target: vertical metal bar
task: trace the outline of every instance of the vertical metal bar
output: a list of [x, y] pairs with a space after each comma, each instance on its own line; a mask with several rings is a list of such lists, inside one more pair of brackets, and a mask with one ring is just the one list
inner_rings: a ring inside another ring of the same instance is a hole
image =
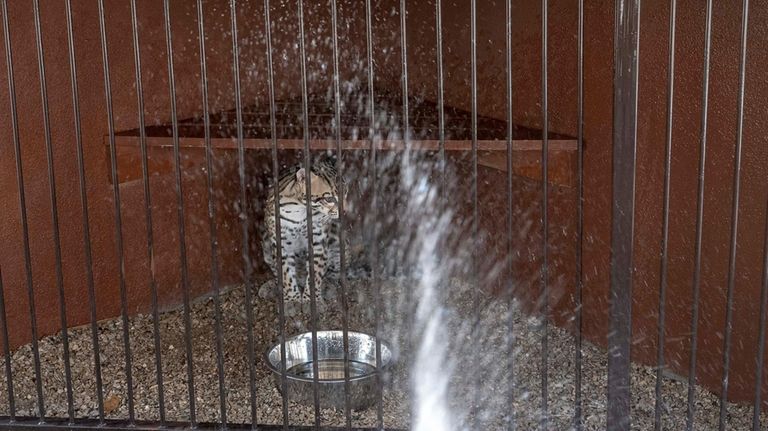
[[[381, 342], [380, 338], [381, 328], [381, 311], [382, 305], [381, 286], [378, 280], [378, 213], [377, 172], [377, 151], [376, 126], [374, 91], [373, 35], [372, 24], [372, 13], [371, 0], [365, 0], [368, 83], [368, 97], [370, 121], [369, 130], [369, 138], [371, 147], [370, 158], [371, 209], [373, 214], [373, 221], [371, 229], [371, 278], [375, 294], [374, 303], [376, 366], [377, 370], [381, 370]], [[381, 373], [377, 373], [377, 428], [382, 430], [384, 426], [383, 415], [383, 381]]]
[[33, 9], [35, 36], [38, 65], [39, 80], [43, 121], [43, 133], [45, 142], [47, 165], [47, 173], [49, 185], [49, 201], [51, 208], [55, 262], [55, 270], [56, 284], [59, 296], [59, 310], [63, 349], [63, 356], [68, 416], [70, 423], [74, 420], [74, 412], [68, 329], [67, 321], [62, 262], [61, 243], [58, 212], [54, 162], [51, 133], [44, 51], [40, 19], [39, 0], [32, 0]]
[[403, 138], [406, 148], [408, 148], [409, 132], [409, 115], [408, 92], [408, 79], [407, 56], [407, 15], [406, 0], [400, 0], [400, 20], [401, 54], [401, 76], [402, 96]]
[[132, 372], [132, 365], [129, 330], [129, 322], [127, 308], [127, 298], [125, 280], [125, 267], [122, 228], [122, 222], [120, 192], [116, 154], [115, 134], [108, 52], [106, 33], [106, 27], [103, 0], [98, 0], [100, 38], [102, 55], [105, 92], [105, 99], [107, 111], [111, 176], [113, 187], [116, 247], [119, 269], [119, 281], [122, 327], [127, 393], [127, 403], [129, 419], [129, 423], [134, 424], [135, 418]]
[[443, 52], [442, 17], [442, 0], [435, 0], [436, 14], [436, 53], [438, 94], [437, 95], [439, 146], [439, 152], [441, 183], [441, 191], [443, 199], [445, 198], [446, 186], [446, 165], [445, 140], [444, 87]]
[[304, 39], [304, 21], [303, 0], [298, 0], [299, 40], [300, 67], [301, 73], [302, 110], [303, 128], [304, 158], [307, 223], [307, 264], [309, 277], [306, 288], [310, 289], [310, 304], [312, 341], [314, 410], [314, 425], [316, 429], [320, 429], [319, 364], [318, 360], [317, 321], [317, 307], [316, 300], [318, 286], [315, 281], [314, 256], [314, 239], [311, 185], [312, 172], [311, 167], [311, 157], [309, 141], [309, 124], [308, 89], [306, 63], [306, 53]]
[[[409, 106], [408, 69], [407, 30], [407, 9], [406, 0], [400, 0], [400, 7], [399, 11], [400, 19], [401, 75], [402, 107], [402, 137], [405, 149], [405, 157], [411, 157], [410, 148]], [[415, 316], [415, 312], [412, 289], [407, 289], [405, 293], [405, 302], [407, 309], [407, 319], [405, 326], [407, 334], [406, 339], [406, 347], [409, 352], [414, 352], [413, 332]]]
[[707, 136], [709, 78], [709, 69], [711, 46], [712, 12], [713, 4], [712, 0], [707, 0], [705, 36], [702, 88], [702, 104], [699, 171], [698, 175], [697, 208], [695, 242], [694, 270], [692, 292], [691, 339], [691, 346], [688, 385], [686, 430], [693, 431], [695, 409], [694, 400], [695, 396], [698, 323], [701, 273], [704, 202]]
[[349, 387], [350, 383], [348, 323], [349, 318], [348, 307], [345, 252], [345, 229], [344, 222], [345, 218], [344, 207], [346, 193], [343, 168], [344, 164], [341, 137], [341, 125], [340, 92], [338, 36], [337, 31], [338, 20], [337, 15], [337, 0], [331, 0], [332, 53], [333, 59], [334, 123], [334, 137], [338, 155], [337, 182], [339, 213], [339, 248], [340, 253], [339, 272], [342, 311], [341, 315], [342, 321], [343, 345], [344, 377], [344, 402], [345, 424], [347, 430], [351, 430], [351, 403]]
[[36, 316], [30, 247], [29, 242], [29, 231], [26, 206], [26, 201], [24, 185], [22, 156], [19, 133], [14, 74], [7, 5], [7, 0], [2, 0], [3, 31], [5, 44], [10, 107], [16, 169], [16, 177], [19, 195], [20, 220], [22, 229], [24, 258], [30, 320], [32, 350], [33, 354], [33, 363], [35, 375], [38, 406], [38, 415], [41, 420], [45, 417], [45, 409], [43, 396], [38, 343], [37, 321]]
[[583, 131], [584, 115], [583, 103], [584, 35], [584, 0], [578, 0], [578, 12], [577, 85], [577, 190], [577, 236], [576, 255], [575, 336], [575, 390], [574, 427], [576, 431], [580, 431], [583, 427], [582, 406], [582, 365], [583, 353], [582, 340], [583, 318], [583, 263], [582, 258], [583, 236]]
[[[253, 318], [252, 296], [253, 284], [251, 279], [253, 272], [253, 267], [250, 255], [250, 236], [249, 232], [250, 220], [248, 209], [247, 181], [246, 176], [242, 102], [240, 77], [237, 14], [237, 7], [236, 0], [230, 0], [230, 18], [232, 31], [233, 69], [233, 75], [235, 95], [237, 131], [238, 169], [240, 185], [240, 215], [242, 235], [241, 251], [244, 267], [245, 305], [247, 332], [247, 355], [248, 359], [251, 418], [251, 428], [257, 428], [258, 417], [256, 388], [255, 353], [253, 329]], [[284, 323], [281, 319], [280, 327], [282, 332], [284, 329]], [[269, 71], [271, 80], [271, 54]], [[285, 387], [281, 392], [285, 395]], [[277, 265], [281, 266], [279, 259]], [[284, 399], [284, 410], [286, 404]], [[274, 136], [274, 126], [272, 132]]]
[[139, 134], [141, 157], [142, 180], [145, 204], [145, 217], [147, 233], [147, 255], [150, 266], [150, 283], [153, 323], [153, 333], [155, 356], [156, 380], [158, 395], [158, 404], [160, 425], [164, 426], [166, 421], [165, 408], [164, 385], [162, 367], [162, 360], [159, 323], [158, 296], [156, 280], [153, 231], [152, 204], [150, 188], [145, 123], [144, 105], [141, 66], [141, 59], [139, 39], [136, 0], [130, 0], [131, 14], [132, 36], [133, 43], [135, 78], [137, 100], [137, 108], [139, 124]]
[[165, 31], [171, 112], [175, 178], [176, 185], [179, 246], [183, 295], [183, 312], [186, 358], [187, 378], [189, 401], [189, 417], [190, 427], [196, 427], [196, 403], [194, 377], [194, 368], [192, 350], [189, 283], [186, 244], [184, 207], [182, 181], [177, 110], [172, 38], [169, 0], [164, 0], [164, 27]]
[[210, 130], [210, 117], [208, 97], [208, 86], [205, 39], [204, 18], [202, 0], [197, 0], [197, 13], [201, 82], [204, 131], [206, 178], [210, 240], [211, 266], [211, 280], [213, 291], [215, 322], [214, 327], [216, 343], [216, 362], [218, 378], [221, 428], [227, 429], [227, 407], [226, 390], [222, 328], [219, 267], [218, 258], [218, 240], [213, 175], [213, 151]]
[[609, 431], [630, 429], [630, 364], [634, 215], [637, 112], [640, 0], [616, 0], [615, 7], [616, 12], [614, 58], [613, 143], [613, 191], [611, 261], [611, 276], [608, 345], [608, 405], [607, 426]]
[[512, 45], [512, 0], [507, 0], [505, 4], [506, 22], [506, 55], [507, 119], [507, 180], [506, 189], [508, 207], [507, 222], [507, 264], [508, 315], [507, 356], [509, 361], [508, 394], [508, 424], [507, 429], [511, 431], [516, 429], [515, 386], [515, 338], [514, 311], [515, 301], [513, 276], [514, 272], [513, 262], [514, 250], [514, 235], [513, 178], [513, 138], [514, 130], [512, 98], [513, 94]]
[[[478, 222], [479, 218], [478, 209], [478, 180], [477, 127], [478, 123], [477, 85], [477, 0], [470, 0], [470, 28], [471, 56], [470, 60], [471, 74], [471, 176], [472, 222], [471, 220], [472, 251], [471, 266], [473, 291], [472, 298], [473, 315], [477, 322], [480, 318], [478, 265], [476, 255], [479, 250], [478, 231]], [[475, 413], [474, 422], [475, 427], [479, 425], [478, 412], [480, 393], [480, 380], [477, 376], [474, 381], [473, 396], [473, 401]], [[478, 336], [478, 328], [476, 324], [473, 330], [473, 338]]]
[[666, 138], [663, 195], [662, 228], [660, 268], [659, 309], [657, 328], [657, 363], [655, 393], [655, 412], [654, 427], [655, 431], [660, 431], [662, 426], [661, 416], [662, 406], [662, 391], [663, 371], [665, 367], [664, 345], [665, 341], [666, 295], [668, 283], [668, 252], [669, 230], [669, 214], [671, 179], [672, 143], [675, 63], [676, 0], [670, 0], [669, 35], [669, 52], [667, 86], [667, 103]]
[[[268, 85], [270, 110], [270, 125], [272, 146], [273, 177], [276, 233], [281, 233], [281, 227], [279, 185], [279, 173], [276, 114], [273, 61], [273, 52], [271, 36], [271, 25], [269, 0], [265, 0], [265, 21], [266, 33]], [[279, 296], [278, 303], [281, 351], [281, 383], [283, 426], [284, 431], [288, 431], [288, 410], [286, 348], [285, 341], [286, 337], [285, 330], [285, 303], [284, 292], [282, 288], [283, 280], [282, 271], [276, 271]], [[282, 268], [282, 241], [276, 241], [276, 267]]]
[[719, 431], [724, 431], [726, 426], [728, 385], [729, 381], [730, 351], [732, 340], [732, 329], [733, 299], [735, 283], [740, 195], [740, 183], [742, 152], [745, 82], [747, 43], [749, 4], [749, 0], [743, 0], [739, 78], [737, 126], [737, 134], [735, 148], [734, 163], [731, 226], [731, 239], [729, 255], [729, 265], [727, 291], [726, 316], [724, 334], [722, 387], [720, 397]]
[[11, 354], [8, 336], [7, 318], [4, 297], [4, 287], [2, 277], [2, 271], [0, 267], [0, 326], [2, 327], [3, 347], [3, 352], [5, 369], [6, 385], [8, 400], [9, 416], [11, 421], [15, 421], [15, 402], [12, 367], [11, 360]]
[[542, 148], [541, 152], [542, 166], [542, 255], [541, 278], [542, 291], [541, 298], [542, 337], [541, 342], [542, 355], [541, 360], [541, 429], [548, 429], [548, 319], [549, 315], [548, 302], [549, 296], [548, 283], [549, 274], [548, 261], [549, 224], [548, 213], [548, 64], [548, 0], [541, 0], [542, 14], [542, 61], [541, 65], [542, 69], [541, 85], [542, 97]]
[[86, 266], [86, 276], [89, 302], [91, 338], [94, 357], [94, 367], [97, 401], [97, 406], [100, 423], [103, 424], [104, 419], [103, 390], [98, 332], [93, 265], [90, 234], [90, 228], [83, 148], [81, 127], [77, 73], [77, 67], [74, 44], [71, 0], [66, 0], [65, 4], [71, 87], [75, 133], [81, 210], [83, 215], [83, 237]]
[[758, 349], [756, 361], [755, 395], [753, 409], [753, 431], [760, 431], [760, 425], [761, 401], [762, 389], [765, 346], [766, 327], [768, 303], [768, 197], [766, 200], [766, 219], [764, 233], [763, 268], [762, 284], [760, 302], [760, 313], [758, 342]]

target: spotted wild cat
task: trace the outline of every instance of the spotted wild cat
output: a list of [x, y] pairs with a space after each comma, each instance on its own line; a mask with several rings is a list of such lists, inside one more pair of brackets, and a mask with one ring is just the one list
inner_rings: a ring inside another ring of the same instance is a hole
[[[281, 242], [282, 260], [281, 268], [284, 298], [289, 301], [310, 301], [310, 285], [309, 281], [306, 185], [306, 171], [300, 164], [284, 170], [280, 175], [278, 184], [281, 231], [279, 237]], [[339, 200], [337, 184], [336, 171], [332, 161], [325, 160], [314, 163], [311, 168], [310, 183], [311, 200], [313, 257], [315, 297], [321, 298], [324, 279], [333, 274], [338, 274], [339, 268]], [[271, 187], [265, 205], [265, 220], [262, 226], [262, 247], [265, 261], [276, 277], [278, 273], [276, 267], [277, 237], [276, 230], [274, 193]]]

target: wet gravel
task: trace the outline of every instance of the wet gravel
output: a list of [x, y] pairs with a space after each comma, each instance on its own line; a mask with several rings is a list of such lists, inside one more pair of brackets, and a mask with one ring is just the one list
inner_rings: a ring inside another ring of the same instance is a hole
[[[502, 429], [512, 419], [520, 430], [538, 429], [541, 422], [542, 328], [538, 320], [515, 311], [510, 317], [506, 301], [474, 295], [467, 283], [455, 279], [445, 289], [445, 306], [438, 308], [441, 326], [434, 336], [445, 345], [450, 359], [430, 351], [422, 352], [428, 360], [416, 384], [435, 385], [433, 378], [451, 372], [446, 399], [454, 429]], [[152, 315], [132, 316], [129, 323], [133, 401], [129, 406], [122, 324], [120, 318], [99, 322], [98, 329], [105, 415], [109, 418], [127, 418], [131, 407], [137, 420], [157, 421], [160, 417]], [[414, 404], [410, 401], [408, 370], [416, 352], [408, 346], [421, 346], [422, 322], [409, 318], [419, 292], [413, 292], [414, 283], [389, 280], [381, 283], [382, 312], [379, 316], [381, 336], [392, 345], [398, 360], [386, 383], [383, 404], [384, 426], [394, 428], [409, 428]], [[245, 423], [252, 421], [248, 351], [245, 287], [235, 286], [220, 295], [226, 413], [228, 422]], [[195, 419], [200, 422], [218, 422], [221, 415], [215, 327], [215, 299], [208, 297], [195, 300], [190, 312], [194, 389]], [[264, 364], [263, 353], [278, 340], [280, 331], [271, 280], [257, 280], [253, 293], [253, 337], [256, 356], [254, 365], [256, 421], [265, 424], [282, 424], [282, 398]], [[166, 421], [190, 421], [190, 403], [183, 309], [162, 312], [159, 321], [163, 391]], [[573, 339], [566, 331], [548, 326], [549, 354], [547, 358], [549, 429], [564, 430], [572, 427], [575, 394], [574, 381], [575, 360]], [[90, 326], [69, 329], [74, 417], [99, 417]], [[39, 340], [42, 387], [46, 417], [67, 417], [68, 408], [62, 339], [60, 334]], [[583, 409], [585, 429], [604, 429], [606, 413], [606, 352], [585, 343], [583, 353]], [[15, 350], [11, 358], [16, 414], [23, 416], [38, 415], [37, 388], [31, 344]], [[632, 429], [644, 430], [653, 428], [656, 374], [654, 368], [635, 365], [632, 372]], [[375, 332], [374, 293], [366, 280], [351, 280], [347, 283], [349, 303], [348, 328], [369, 333]], [[687, 384], [670, 377], [663, 384], [663, 429], [677, 430], [685, 427]], [[696, 388], [696, 429], [717, 429], [719, 409], [717, 396], [701, 388]], [[342, 316], [337, 287], [330, 290], [318, 320], [317, 329], [340, 329]], [[290, 335], [312, 328], [307, 310], [289, 306], [285, 332]], [[751, 428], [752, 406], [729, 405], [728, 429]], [[288, 402], [288, 422], [297, 425], [314, 425], [314, 407]], [[352, 426], [376, 426], [377, 408], [361, 411], [352, 412]], [[344, 426], [345, 412], [325, 408], [321, 412], [321, 425]], [[9, 414], [7, 383], [0, 377], [0, 416]], [[514, 362], [514, 374], [509, 373], [510, 357]], [[514, 355], [509, 355], [510, 341], [514, 343]], [[514, 328], [514, 338], [510, 340], [509, 324]], [[763, 427], [768, 426], [768, 418], [761, 416]]]

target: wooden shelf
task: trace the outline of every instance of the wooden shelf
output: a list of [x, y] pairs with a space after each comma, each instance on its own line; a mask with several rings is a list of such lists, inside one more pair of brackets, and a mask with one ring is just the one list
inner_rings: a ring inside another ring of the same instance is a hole
[[[305, 149], [303, 105], [299, 99], [277, 102], [275, 115], [277, 140], [273, 143], [268, 106], [255, 104], [244, 107], [241, 113], [242, 123], [239, 130], [236, 122], [237, 112], [232, 109], [212, 114], [209, 119], [210, 146], [216, 150], [235, 150], [239, 148], [238, 134], [242, 133], [242, 147], [247, 150], [271, 150], [275, 144], [279, 150], [301, 150]], [[476, 122], [478, 162], [483, 166], [506, 171], [507, 134], [512, 133], [513, 168], [516, 172], [534, 178], [540, 175], [540, 161], [542, 148], [541, 131], [517, 125], [508, 126], [505, 121], [479, 116]], [[154, 175], [171, 173], [173, 161], [173, 149], [177, 139], [180, 151], [184, 152], [184, 167], [194, 166], [202, 162], [202, 151], [206, 146], [205, 123], [200, 116], [179, 120], [177, 126], [178, 139], [173, 134], [173, 125], [169, 123], [147, 127], [144, 131], [150, 162], [150, 173]], [[437, 152], [440, 148], [440, 112], [437, 105], [429, 101], [409, 98], [409, 134], [408, 149]], [[368, 103], [364, 97], [353, 94], [342, 100], [340, 130], [342, 151], [370, 150]], [[384, 151], [401, 151], [407, 149], [402, 137], [402, 102], [397, 96], [378, 94], [374, 102], [377, 121], [375, 133], [383, 138], [375, 141], [376, 150]], [[311, 151], [337, 150], [334, 108], [332, 101], [325, 98], [313, 97], [308, 102], [308, 145]], [[549, 132], [550, 181], [572, 186], [578, 145], [575, 138]], [[466, 152], [472, 150], [472, 116], [470, 112], [446, 106], [443, 113], [445, 151]], [[140, 160], [141, 137], [138, 129], [120, 131], [114, 138], [117, 151], [120, 183], [141, 179]], [[110, 139], [106, 136], [103, 140], [108, 147]]]
[[[271, 150], [274, 145], [271, 139], [257, 138], [245, 138], [243, 142], [243, 148], [250, 150]], [[569, 139], [555, 139], [548, 142], [550, 152], [565, 151], [573, 152], [577, 150], [577, 141]], [[440, 141], [432, 139], [415, 139], [408, 142], [412, 150], [436, 151], [440, 150]], [[512, 140], [512, 151], [542, 151], [542, 140], [527, 140]], [[478, 151], [507, 151], [508, 145], [505, 140], [477, 140]], [[328, 139], [310, 139], [308, 143], [310, 150], [337, 150], [337, 144], [332, 137]], [[376, 150], [399, 151], [405, 150], [407, 144], [402, 140], [385, 140], [376, 142]], [[281, 150], [302, 150], [306, 147], [303, 139], [277, 139], [277, 148]], [[472, 151], [472, 140], [452, 140], [445, 140], [445, 151]], [[174, 145], [174, 139], [170, 137], [146, 137], [146, 147], [165, 148], [172, 149]], [[234, 150], [238, 148], [238, 140], [234, 138], [211, 138], [211, 147], [217, 149]], [[179, 137], [179, 148], [206, 148], [205, 138], [199, 137]], [[341, 140], [342, 150], [370, 150], [371, 144], [369, 140]], [[130, 147], [139, 148], [141, 143], [140, 138], [136, 136], [117, 135], [115, 139], [117, 147]], [[104, 142], [109, 143], [107, 136]]]

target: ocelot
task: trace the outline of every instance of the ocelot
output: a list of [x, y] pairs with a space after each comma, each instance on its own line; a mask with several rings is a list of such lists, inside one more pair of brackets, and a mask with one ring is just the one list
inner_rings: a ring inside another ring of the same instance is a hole
[[[274, 191], [270, 188], [265, 204], [265, 220], [261, 227], [262, 246], [264, 259], [276, 277], [278, 273], [276, 268], [277, 238], [280, 237], [282, 256], [282, 287], [285, 301], [310, 301], [307, 207], [306, 170], [300, 165], [295, 165], [281, 172], [278, 183], [280, 227], [280, 234], [276, 233]], [[310, 170], [310, 197], [312, 229], [312, 262], [314, 274], [315, 297], [321, 300], [324, 281], [330, 277], [338, 277], [340, 263], [339, 242], [339, 196], [337, 184], [337, 173], [334, 162], [329, 159], [313, 163]]]

